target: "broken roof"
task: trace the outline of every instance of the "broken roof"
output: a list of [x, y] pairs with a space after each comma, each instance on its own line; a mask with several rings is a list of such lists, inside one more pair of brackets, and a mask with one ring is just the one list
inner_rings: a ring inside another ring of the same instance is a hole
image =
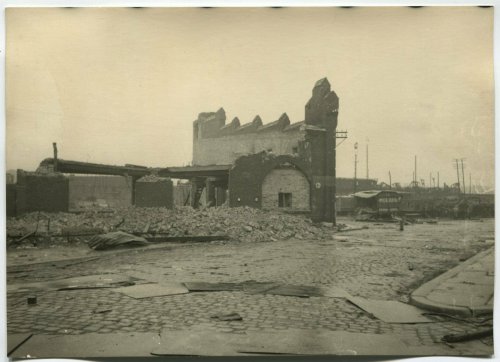
[[258, 114], [251, 122], [244, 124], [237, 128], [231, 133], [235, 134], [239, 134], [255, 132], [263, 123], [261, 118]]
[[195, 166], [173, 167], [169, 167], [161, 169], [157, 172], [159, 176], [166, 176], [174, 178], [188, 178], [200, 176], [229, 176], [229, 171], [232, 167], [232, 165], [210, 165], [208, 166]]
[[275, 130], [276, 129], [282, 130], [289, 125], [290, 125], [290, 121], [287, 114], [283, 113], [278, 120], [275, 121], [261, 126], [261, 127], [258, 128], [259, 133], [261, 131]]

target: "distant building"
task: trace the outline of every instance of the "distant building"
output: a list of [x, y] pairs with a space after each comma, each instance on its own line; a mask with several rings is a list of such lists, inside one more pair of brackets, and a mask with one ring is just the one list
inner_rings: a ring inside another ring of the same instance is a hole
[[6, 184], [15, 184], [15, 177], [14, 175], [10, 173], [6, 173]]
[[339, 196], [350, 195], [356, 192], [362, 191], [373, 190], [378, 188], [376, 179], [365, 179], [343, 178], [336, 178], [336, 194]]

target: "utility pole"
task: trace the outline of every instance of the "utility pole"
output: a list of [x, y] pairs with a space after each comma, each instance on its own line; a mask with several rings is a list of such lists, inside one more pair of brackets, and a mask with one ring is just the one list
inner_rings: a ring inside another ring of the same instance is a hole
[[389, 184], [391, 190], [392, 188], [392, 184], [391, 171], [389, 171]]
[[354, 192], [358, 191], [357, 190], [357, 155], [358, 144], [357, 141], [354, 145], [355, 154], [354, 167]]
[[57, 143], [55, 142], [53, 142], [53, 150], [54, 160], [53, 162], [54, 172], [57, 172], [58, 168], [58, 156]]
[[464, 174], [464, 167], [463, 160], [464, 160], [462, 157], [461, 161], [462, 173], [463, 186], [464, 196], [466, 193], [466, 188]]
[[414, 175], [415, 187], [418, 187], [418, 184], [417, 179], [418, 181], [417, 174], [417, 157], [415, 154], [415, 160], [414, 164], [415, 162], [414, 169]]
[[[339, 131], [335, 130], [335, 139], [333, 145], [334, 151], [333, 164], [335, 175], [336, 176], [336, 148], [343, 142], [347, 139], [347, 131]], [[336, 178], [335, 176], [334, 178], [333, 199], [333, 201], [332, 223], [334, 227], [336, 226], [337, 214], [337, 208], [336, 195], [337, 191]], [[337, 143], [338, 138], [343, 140], [339, 143]]]
[[469, 173], [469, 193], [471, 196], [472, 192], [472, 186], [471, 177], [471, 173]]
[[439, 190], [440, 186], [440, 179], [439, 181], [440, 174], [438, 170], [437, 177], [437, 187]]
[[461, 192], [460, 183], [459, 168], [458, 163], [458, 159], [455, 159], [456, 165], [457, 174], [457, 178], [458, 184], [459, 192]]
[[366, 177], [368, 180], [369, 176], [369, 155], [368, 142], [366, 145]]

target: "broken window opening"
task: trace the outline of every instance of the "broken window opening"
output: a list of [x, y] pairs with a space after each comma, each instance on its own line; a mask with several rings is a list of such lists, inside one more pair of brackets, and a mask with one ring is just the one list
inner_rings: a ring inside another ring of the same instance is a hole
[[292, 194], [290, 193], [279, 193], [278, 196], [278, 206], [281, 208], [288, 208], [292, 207]]

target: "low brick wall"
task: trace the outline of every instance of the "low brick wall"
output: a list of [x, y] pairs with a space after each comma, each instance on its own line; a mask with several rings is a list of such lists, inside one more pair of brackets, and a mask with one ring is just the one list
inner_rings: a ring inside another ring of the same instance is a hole
[[16, 187], [16, 214], [21, 214], [27, 212], [37, 211], [58, 212], [67, 212], [69, 208], [69, 183], [67, 178], [61, 174], [41, 174], [25, 172], [19, 169]]
[[17, 204], [16, 206], [17, 198], [16, 185], [14, 184], [7, 184], [6, 187], [6, 211], [7, 217], [12, 217], [17, 215]]
[[135, 206], [142, 207], [160, 207], [173, 208], [174, 200], [173, 182], [168, 179], [164, 179], [166, 180], [151, 182], [138, 180], [135, 184]]
[[71, 210], [93, 205], [100, 205], [114, 208], [117, 207], [127, 207], [132, 205], [132, 178], [121, 176], [69, 176], [69, 206]]

